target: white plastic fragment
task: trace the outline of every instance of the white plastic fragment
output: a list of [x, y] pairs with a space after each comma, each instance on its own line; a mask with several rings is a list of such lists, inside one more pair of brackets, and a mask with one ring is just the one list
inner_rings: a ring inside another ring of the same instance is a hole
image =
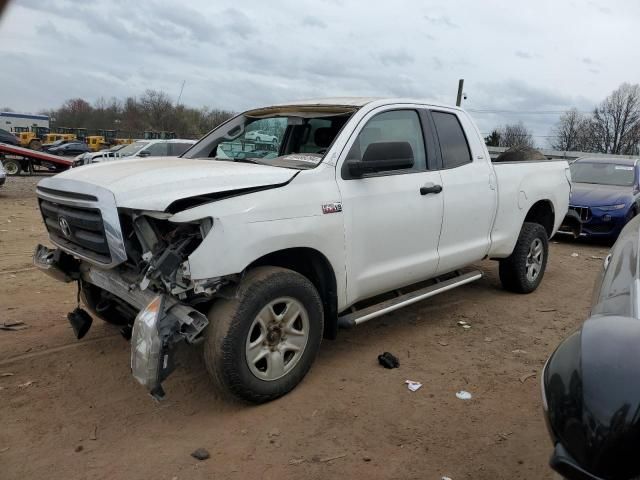
[[579, 254], [577, 252], [573, 252], [571, 255], [571, 257], [579, 257]]
[[440, 478], [442, 479], [440, 480], [452, 480], [450, 477], [444, 476]]
[[468, 391], [461, 390], [456, 393], [456, 397], [459, 399], [464, 400], [470, 400], [472, 397], [471, 393], [467, 392]]
[[406, 382], [408, 389], [413, 392], [414, 392], [421, 388], [422, 387], [422, 383], [410, 380], [405, 380], [405, 384]]

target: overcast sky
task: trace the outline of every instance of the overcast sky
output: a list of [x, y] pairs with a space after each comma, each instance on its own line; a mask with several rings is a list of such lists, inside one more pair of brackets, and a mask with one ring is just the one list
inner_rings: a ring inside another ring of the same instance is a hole
[[410, 96], [454, 103], [458, 78], [465, 78], [466, 108], [470, 110], [499, 110], [499, 114], [473, 113], [483, 132], [506, 122], [521, 120], [537, 134], [536, 143], [544, 145], [558, 114], [531, 114], [522, 112], [564, 110], [571, 107], [589, 111], [623, 81], [637, 83], [640, 78], [640, 1], [632, 0], [564, 1], [560, 0], [446, 1], [387, 0], [381, 1], [314, 0], [226, 1], [99, 0], [85, 1], [43, 0], [12, 0], [0, 21], [0, 106], [30, 112], [59, 106], [67, 98], [82, 97], [93, 103], [97, 98], [136, 96], [148, 88], [164, 90], [176, 101], [183, 79], [186, 83], [181, 103], [196, 107], [205, 105], [238, 111], [254, 106], [309, 97], [338, 96]]

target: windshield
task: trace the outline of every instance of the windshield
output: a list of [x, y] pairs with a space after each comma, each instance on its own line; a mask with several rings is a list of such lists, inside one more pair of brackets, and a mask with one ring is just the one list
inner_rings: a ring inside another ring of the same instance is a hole
[[635, 177], [634, 167], [629, 165], [622, 165], [611, 163], [602, 163], [576, 162], [570, 166], [572, 180], [576, 183], [584, 183], [617, 186], [633, 186]]
[[146, 145], [147, 145], [147, 142], [134, 142], [119, 150], [118, 153], [122, 156], [130, 156], [135, 154]]
[[211, 158], [215, 160], [257, 163], [281, 167], [300, 169], [313, 168], [319, 164], [341, 129], [350, 117], [353, 111], [339, 113], [311, 112], [310, 111], [287, 115], [275, 113], [271, 115], [262, 115], [258, 118], [247, 113], [238, 116], [214, 130], [183, 155], [186, 158]]

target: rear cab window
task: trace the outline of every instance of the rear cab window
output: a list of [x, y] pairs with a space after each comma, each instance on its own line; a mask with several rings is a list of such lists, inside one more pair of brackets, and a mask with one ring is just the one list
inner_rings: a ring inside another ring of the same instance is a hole
[[443, 169], [455, 168], [472, 162], [472, 158], [471, 153], [467, 139], [461, 124], [456, 114], [447, 112], [437, 111], [431, 111], [440, 147], [443, 165]]

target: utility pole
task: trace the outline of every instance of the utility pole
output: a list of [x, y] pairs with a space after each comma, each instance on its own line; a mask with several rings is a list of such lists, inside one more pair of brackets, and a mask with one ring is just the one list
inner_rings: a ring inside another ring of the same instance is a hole
[[461, 106], [462, 97], [463, 93], [464, 79], [459, 79], [457, 96], [456, 105], [457, 107]]
[[182, 95], [186, 81], [187, 80], [183, 80], [179, 95], [176, 103], [176, 107], [179, 106], [179, 105]]

